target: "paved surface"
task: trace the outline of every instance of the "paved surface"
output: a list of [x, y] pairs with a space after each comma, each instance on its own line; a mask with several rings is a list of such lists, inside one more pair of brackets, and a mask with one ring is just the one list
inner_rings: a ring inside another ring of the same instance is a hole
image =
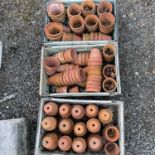
[[[155, 155], [155, 44], [155, 20], [155, 0], [129, 0], [131, 1], [118, 0], [120, 20], [119, 24], [120, 36], [119, 44], [122, 91], [122, 96], [116, 98], [125, 101], [125, 116], [126, 138], [126, 155]], [[31, 131], [32, 136], [31, 139], [32, 152], [33, 152], [38, 108], [39, 102], [39, 98], [38, 94], [39, 86], [40, 57], [41, 39], [41, 29], [43, 22], [43, 7], [39, 0], [0, 0], [0, 40], [2, 40], [4, 44], [4, 49], [2, 69], [0, 71], [0, 119], [10, 118], [25, 117], [29, 119], [32, 126]]]

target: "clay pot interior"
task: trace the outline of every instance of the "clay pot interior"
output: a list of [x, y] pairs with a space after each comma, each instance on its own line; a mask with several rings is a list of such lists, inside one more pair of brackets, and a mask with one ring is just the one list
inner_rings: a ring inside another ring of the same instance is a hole
[[108, 92], [112, 92], [115, 91], [117, 86], [116, 85], [116, 81], [110, 78], [105, 79], [103, 82], [103, 86], [102, 84], [104, 91]]
[[68, 18], [71, 16], [74, 16], [82, 14], [81, 13], [81, 8], [79, 4], [74, 3], [72, 4], [67, 8], [67, 12], [69, 17]]
[[[45, 126], [41, 126], [44, 134], [42, 144], [45, 150], [50, 150], [48, 151], [56, 150], [61, 152], [65, 151], [66, 153], [71, 150], [75, 153], [81, 153], [85, 151], [92, 153], [99, 153], [103, 152], [103, 146], [106, 153], [107, 150], [112, 152], [116, 149], [104, 147], [105, 145], [105, 135], [107, 135], [114, 140], [117, 140], [114, 142], [118, 143], [119, 134], [119, 130], [117, 126], [108, 123], [106, 126], [106, 124], [102, 125], [102, 123], [98, 118], [98, 111], [103, 110], [101, 109], [106, 109], [110, 110], [110, 108], [101, 106], [103, 105], [89, 104], [79, 104], [59, 103], [59, 104], [55, 102], [46, 101], [44, 105], [43, 110], [44, 115], [42, 121], [47, 120], [49, 130], [47, 130], [43, 128]], [[57, 106], [57, 111], [54, 116], [48, 116], [44, 111], [49, 103], [53, 106]], [[82, 115], [83, 115], [80, 119], [76, 118], [79, 116], [73, 117], [72, 116], [76, 110], [81, 110], [81, 106], [82, 108]], [[88, 116], [88, 113], [92, 110], [90, 109], [94, 109], [97, 114], [97, 115], [92, 114]], [[117, 113], [113, 111], [113, 117], [116, 117]], [[113, 123], [117, 124], [118, 122], [114, 119]], [[117, 151], [119, 150], [119, 146], [117, 146]], [[106, 141], [106, 145], [108, 145], [108, 141]], [[85, 113], [85, 112], [87, 108], [87, 113]], [[55, 120], [58, 123], [54, 123]], [[50, 142], [46, 144], [46, 141]], [[79, 149], [77, 149], [78, 147], [78, 143], [79, 145]], [[76, 108], [75, 111], [73, 109]], [[116, 111], [115, 108], [114, 111]], [[64, 109], [65, 111], [62, 110]], [[48, 118], [53, 118], [51, 119]], [[73, 114], [72, 111], [73, 110]]]
[[[94, 26], [96, 26], [98, 22], [98, 18], [94, 17], [96, 16], [90, 16], [92, 17], [87, 16], [85, 20], [87, 25], [91, 27]], [[89, 18], [88, 19], [88, 17], [89, 17]]]

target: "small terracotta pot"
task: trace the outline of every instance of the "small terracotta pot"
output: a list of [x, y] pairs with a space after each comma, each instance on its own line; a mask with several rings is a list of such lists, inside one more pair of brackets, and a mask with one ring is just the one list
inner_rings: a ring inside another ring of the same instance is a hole
[[73, 39], [73, 34], [72, 33], [68, 33], [64, 32], [63, 34], [62, 41], [72, 41]]
[[120, 153], [120, 149], [117, 143], [116, 143], [110, 142], [112, 143], [106, 143], [104, 147], [104, 149], [105, 155], [119, 155]]
[[67, 93], [67, 86], [62, 86], [64, 87], [56, 87], [56, 93]]
[[92, 48], [90, 54], [88, 62], [88, 66], [91, 65], [102, 65], [102, 56], [100, 50], [97, 48]]
[[88, 120], [87, 123], [87, 129], [92, 133], [96, 133], [100, 131], [101, 127], [101, 125], [98, 119], [94, 118], [92, 118]]
[[68, 20], [73, 16], [79, 15], [80, 17], [81, 13], [81, 6], [80, 5], [76, 3], [72, 3], [72, 4], [68, 6], [67, 11]]
[[113, 31], [115, 22], [115, 17], [111, 14], [113, 13], [108, 12], [110, 13], [104, 13], [99, 16], [99, 29], [102, 33], [107, 34], [109, 34]]
[[48, 57], [44, 58], [44, 67], [46, 74], [50, 76], [54, 74], [55, 74], [57, 69], [60, 64], [58, 60], [58, 59], [55, 58], [50, 56], [51, 57]]
[[82, 11], [82, 15], [85, 17], [90, 14], [95, 14], [96, 8], [95, 7], [95, 3], [94, 2], [90, 0], [91, 1], [86, 0], [81, 3]]
[[92, 14], [88, 15], [85, 19], [85, 25], [88, 31], [91, 32], [96, 32], [98, 30], [98, 26], [99, 20], [97, 16]]
[[102, 122], [104, 124], [106, 124], [111, 123], [113, 118], [113, 114], [112, 110], [108, 109], [101, 109], [98, 114], [98, 117], [101, 123]]
[[69, 118], [64, 118], [60, 121], [59, 126], [59, 131], [63, 134], [70, 134], [73, 130], [73, 121]]
[[103, 145], [102, 139], [100, 135], [94, 134], [93, 134], [89, 136], [87, 140], [88, 146], [91, 151], [95, 152], [99, 152], [101, 149]]
[[85, 123], [81, 122], [79, 122], [75, 124], [74, 129], [74, 134], [77, 136], [84, 136], [86, 134], [87, 130]]
[[58, 135], [54, 133], [49, 133], [47, 134], [43, 137], [42, 144], [43, 147], [48, 150], [55, 150], [57, 148], [58, 144]]
[[84, 52], [80, 53], [79, 52], [77, 59], [71, 63], [73, 63], [76, 64], [80, 66], [86, 66], [88, 64], [89, 56], [91, 54]]
[[85, 110], [82, 105], [74, 105], [71, 110], [72, 117], [76, 119], [82, 119], [83, 118], [85, 114]]
[[76, 66], [72, 64], [64, 64], [59, 66], [58, 65], [57, 72], [63, 72], [71, 70]]
[[58, 105], [56, 103], [52, 102], [49, 102], [45, 104], [44, 107], [44, 111], [46, 115], [51, 116], [55, 116], [58, 112]]
[[116, 76], [116, 69], [114, 65], [107, 65], [105, 66], [104, 66], [103, 70], [103, 74], [104, 78], [115, 78]]
[[86, 149], [86, 141], [82, 138], [76, 138], [73, 140], [72, 147], [73, 151], [77, 153], [83, 153]]
[[61, 41], [63, 34], [63, 28], [62, 24], [56, 22], [52, 22], [50, 23], [49, 23], [45, 26], [44, 31], [47, 38], [52, 41]]
[[101, 70], [102, 70], [102, 66], [88, 66], [88, 74], [87, 72], [88, 76], [94, 75], [97, 76], [101, 76], [102, 75]]
[[109, 142], [115, 142], [119, 140], [120, 134], [119, 129], [115, 126], [111, 124], [109, 125], [108, 125], [104, 128], [103, 133], [104, 138]]
[[72, 145], [72, 141], [71, 137], [67, 136], [63, 136], [59, 139], [58, 144], [58, 148], [59, 146], [60, 150], [65, 151], [69, 151], [71, 149]]
[[72, 16], [70, 19], [69, 24], [72, 31], [77, 34], [82, 34], [84, 31], [85, 27], [84, 23], [84, 19], [80, 16]]
[[79, 89], [78, 86], [75, 86], [69, 89], [69, 93], [79, 93]]
[[103, 81], [102, 86], [103, 90], [106, 92], [112, 92], [116, 91], [117, 87], [117, 84], [115, 80], [111, 78], [107, 78]]
[[70, 27], [69, 27], [65, 25], [63, 25], [63, 32], [70, 33], [71, 31]]
[[79, 35], [73, 34], [73, 41], [82, 41], [82, 37]]
[[114, 45], [110, 44], [109, 44], [103, 47], [103, 57], [106, 62], [112, 62], [114, 60], [115, 54], [115, 50]]
[[62, 104], [59, 108], [59, 115], [64, 118], [69, 117], [70, 117], [71, 113], [71, 106], [68, 104]]
[[42, 124], [42, 128], [47, 131], [54, 131], [52, 130], [56, 129], [57, 125], [57, 121], [56, 118], [52, 117], [47, 117], [43, 119]]
[[96, 105], [92, 104], [88, 105], [86, 107], [86, 113], [87, 117], [92, 118], [96, 117], [98, 114], [99, 109], [98, 108]]
[[60, 86], [65, 86], [65, 84], [61, 81], [60, 80], [61, 76], [62, 78], [63, 73], [58, 73], [48, 78], [48, 83], [49, 85]]
[[47, 13], [51, 20], [55, 22], [63, 22], [65, 18], [66, 11], [65, 10], [64, 4], [59, 2], [51, 2], [53, 3], [49, 3], [47, 7]]
[[77, 53], [75, 49], [71, 48], [66, 50], [65, 50], [63, 54], [63, 56], [66, 62], [71, 62], [77, 59]]
[[108, 12], [112, 12], [113, 8], [112, 3], [107, 1], [102, 1], [98, 4], [100, 5], [97, 5], [97, 13], [99, 17], [102, 13]]

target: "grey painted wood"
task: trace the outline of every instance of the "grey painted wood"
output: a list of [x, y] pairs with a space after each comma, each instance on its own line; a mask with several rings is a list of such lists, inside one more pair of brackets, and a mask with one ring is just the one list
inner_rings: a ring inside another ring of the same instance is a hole
[[0, 123], [0, 155], [30, 155], [29, 152], [29, 135], [28, 124], [27, 120], [23, 118], [18, 118], [20, 119], [1, 120]]

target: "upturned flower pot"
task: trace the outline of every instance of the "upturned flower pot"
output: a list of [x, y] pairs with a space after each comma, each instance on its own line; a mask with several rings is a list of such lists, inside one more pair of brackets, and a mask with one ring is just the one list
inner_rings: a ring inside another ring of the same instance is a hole
[[115, 142], [119, 140], [120, 134], [119, 129], [115, 126], [113, 124], [109, 124], [111, 125], [108, 125], [104, 128], [103, 133], [104, 138], [109, 142]]
[[81, 153], [83, 153], [86, 149], [86, 142], [83, 138], [77, 137], [79, 138], [75, 138], [73, 141], [72, 146], [73, 151], [80, 154]]
[[58, 145], [58, 135], [54, 133], [50, 133], [46, 134], [43, 138], [42, 142], [42, 146], [46, 149], [51, 151], [56, 149]]
[[103, 77], [106, 78], [115, 78], [116, 76], [116, 69], [114, 65], [106, 65], [105, 67], [104, 65], [103, 72]]
[[112, 62], [114, 60], [115, 54], [115, 50], [114, 45], [110, 44], [109, 44], [103, 47], [103, 57], [106, 62]]
[[115, 92], [117, 88], [117, 84], [115, 80], [111, 78], [107, 78], [103, 81], [102, 86], [102, 87], [105, 92]]
[[81, 3], [82, 11], [82, 15], [85, 17], [90, 14], [95, 14], [96, 8], [95, 7], [95, 3], [93, 1], [89, 0], [90, 1], [86, 0]]
[[96, 32], [98, 30], [98, 26], [99, 20], [97, 16], [92, 14], [88, 15], [85, 19], [85, 25], [86, 29], [90, 32]]
[[59, 123], [58, 128], [59, 126], [59, 131], [63, 134], [70, 134], [73, 130], [73, 121], [69, 118], [63, 118]]
[[101, 149], [103, 145], [102, 139], [100, 135], [96, 134], [93, 134], [89, 136], [87, 140], [88, 146], [89, 149], [93, 152], [99, 152]]
[[103, 124], [107, 124], [112, 122], [113, 118], [113, 114], [112, 110], [108, 109], [101, 109], [98, 114], [98, 117], [101, 123], [102, 121]]
[[98, 114], [99, 109], [98, 108], [96, 105], [92, 104], [88, 105], [86, 107], [86, 113], [87, 117], [91, 118], [95, 118]]
[[104, 147], [104, 149], [105, 155], [119, 155], [120, 153], [120, 149], [117, 143], [109, 142], [110, 143], [106, 143]]
[[52, 23], [47, 23], [49, 24], [45, 25], [44, 30], [46, 36], [49, 40], [54, 41], [61, 41], [62, 40], [63, 32], [63, 28], [62, 24], [55, 22], [50, 22]]
[[109, 34], [113, 31], [115, 22], [115, 17], [111, 14], [113, 13], [108, 12], [110, 13], [102, 13], [99, 17], [99, 29], [102, 33], [107, 34]]
[[72, 108], [71, 113], [73, 118], [78, 119], [82, 119], [83, 118], [85, 114], [85, 110], [83, 106], [81, 105], [74, 105]]
[[56, 129], [57, 125], [57, 121], [56, 118], [52, 117], [47, 117], [43, 119], [42, 124], [42, 128], [47, 131], [54, 131], [52, 130]]
[[65, 118], [70, 117], [71, 113], [71, 106], [68, 104], [62, 104], [59, 108], [59, 115], [63, 118]]
[[56, 73], [56, 71], [60, 64], [58, 60], [58, 59], [55, 58], [50, 56], [51, 57], [48, 57], [44, 58], [44, 63], [43, 61], [44, 65], [44, 68], [47, 75], [50, 76]]
[[102, 13], [108, 12], [112, 12], [113, 8], [112, 3], [107, 1], [102, 1], [98, 4], [100, 5], [97, 5], [97, 13], [99, 17]]
[[67, 11], [68, 20], [71, 20], [69, 19], [73, 16], [79, 15], [80, 17], [81, 13], [81, 6], [80, 5], [76, 3], [72, 3], [72, 4], [68, 6]]
[[101, 127], [101, 125], [98, 119], [94, 118], [92, 118], [88, 120], [87, 123], [87, 127], [88, 131], [92, 133], [96, 133], [100, 131]]
[[69, 25], [72, 31], [77, 34], [82, 34], [84, 32], [85, 28], [84, 19], [80, 16], [76, 15], [78, 16], [72, 16], [69, 21]]
[[80, 53], [79, 52], [77, 59], [75, 61], [71, 62], [80, 66], [87, 66], [89, 58], [89, 55], [91, 54], [84, 52]]
[[87, 130], [85, 123], [81, 122], [79, 122], [75, 124], [74, 127], [74, 134], [79, 137], [84, 136], [86, 134]]
[[58, 144], [58, 148], [59, 146], [60, 150], [65, 151], [69, 151], [71, 149], [72, 145], [72, 141], [71, 137], [67, 136], [63, 136], [59, 139]]
[[51, 20], [55, 22], [63, 22], [65, 18], [66, 11], [65, 10], [64, 4], [59, 2], [51, 2], [53, 3], [49, 3], [47, 7], [47, 13]]
[[44, 107], [44, 111], [46, 115], [51, 116], [55, 116], [58, 112], [58, 105], [56, 103], [52, 102], [49, 102], [45, 104]]

